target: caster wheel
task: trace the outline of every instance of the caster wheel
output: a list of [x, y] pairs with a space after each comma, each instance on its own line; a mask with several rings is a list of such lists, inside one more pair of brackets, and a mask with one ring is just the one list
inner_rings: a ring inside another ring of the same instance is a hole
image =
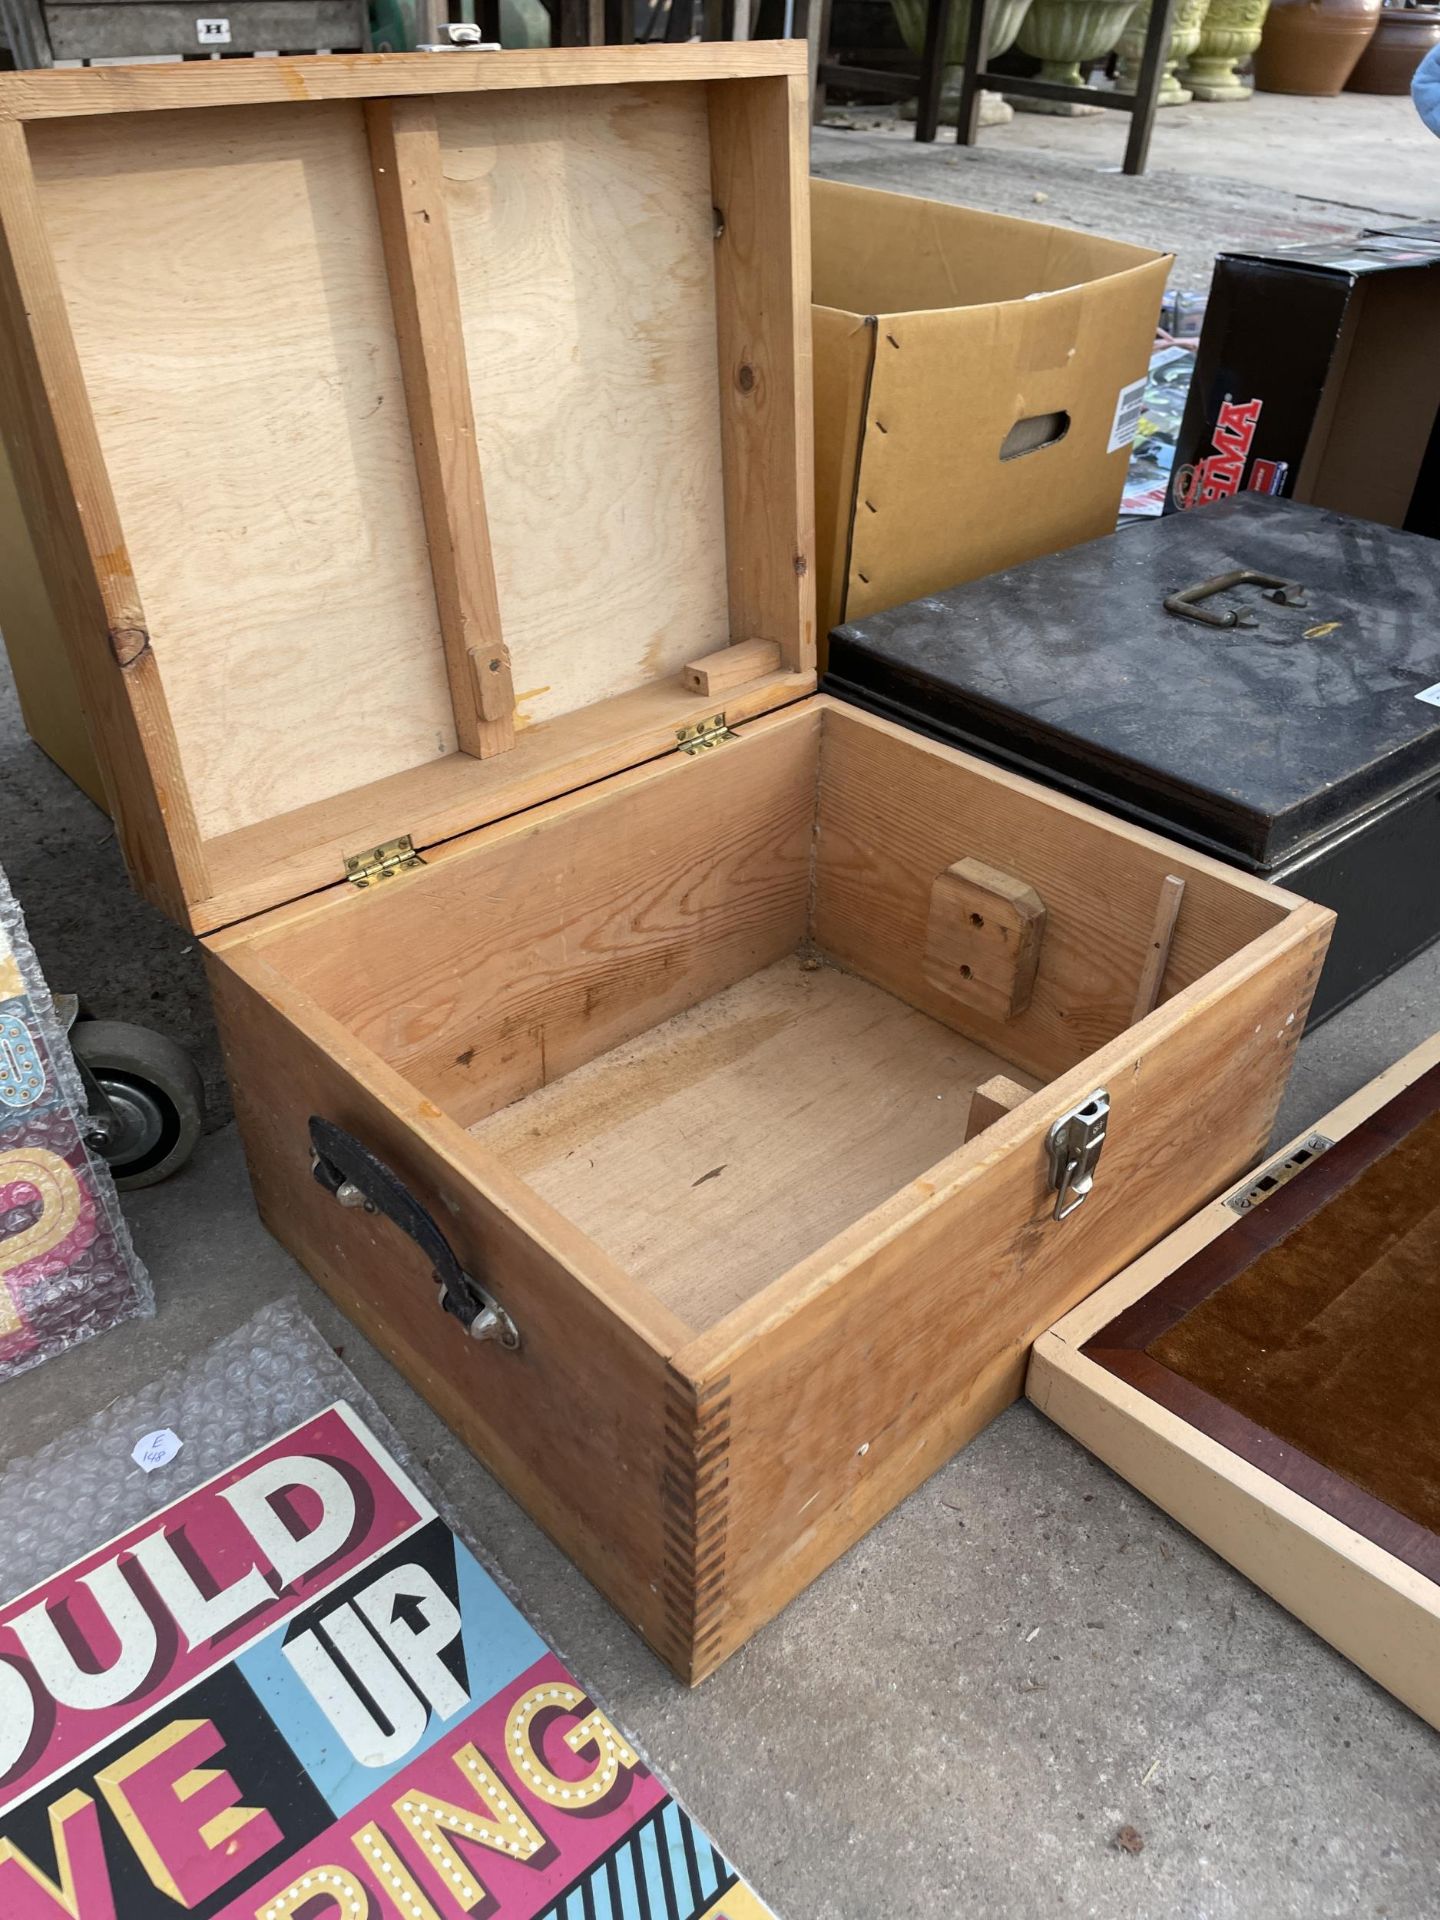
[[123, 1189], [146, 1187], [169, 1177], [187, 1161], [200, 1137], [204, 1115], [203, 1082], [190, 1056], [177, 1043], [145, 1027], [115, 1020], [80, 1020], [69, 1036], [83, 1074], [97, 1082], [105, 1098], [95, 1119], [94, 1145], [108, 1164], [117, 1186]]

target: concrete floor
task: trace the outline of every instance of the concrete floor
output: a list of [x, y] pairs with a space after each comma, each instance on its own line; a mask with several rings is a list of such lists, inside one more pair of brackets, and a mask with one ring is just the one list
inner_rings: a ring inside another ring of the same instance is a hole
[[1135, 179], [1119, 173], [1128, 121], [1118, 113], [1073, 120], [1017, 113], [1011, 125], [984, 130], [977, 148], [958, 148], [949, 129], [926, 147], [887, 109], [837, 109], [813, 136], [812, 166], [822, 176], [960, 202], [973, 207], [1075, 227], [1176, 253], [1173, 284], [1187, 290], [1208, 288], [1214, 254], [1234, 246], [1270, 248], [1348, 235], [1386, 218], [1440, 218], [1440, 142], [1425, 129], [1408, 99], [1349, 95], [1328, 101], [1259, 94], [1242, 106], [1194, 105], [1159, 113], [1147, 173]]
[[[375, 1396], [470, 1533], [585, 1677], [637, 1731], [660, 1769], [786, 1920], [954, 1920], [957, 1915], [1077, 1914], [1117, 1920], [1273, 1920], [1361, 1915], [1430, 1920], [1440, 1911], [1440, 1743], [1430, 1731], [1025, 1405], [1014, 1407], [862, 1542], [696, 1694], [684, 1691], [259, 1227], [231, 1126], [195, 946], [128, 893], [108, 825], [24, 737], [8, 681], [0, 673], [0, 850], [53, 985], [86, 993], [96, 1011], [160, 1024], [198, 1051], [213, 1093], [212, 1132], [183, 1174], [125, 1206], [157, 1286], [159, 1312], [0, 1388], [0, 1461], [22, 1455], [241, 1323], [268, 1299], [297, 1298]], [[1161, 169], [1141, 185], [1094, 172], [1093, 160], [986, 146], [977, 157], [916, 149], [875, 131], [818, 136], [817, 169], [1033, 213], [1114, 233], [1177, 247], [1200, 284], [1216, 244], [1261, 236], [1287, 220], [1347, 224], [1354, 216], [1271, 185], [1243, 193]], [[1440, 949], [1414, 962], [1302, 1044], [1280, 1130], [1295, 1132], [1440, 1024]], [[1144, 1836], [1136, 1856], [1115, 1846], [1122, 1825]], [[1390, 207], [1400, 190], [1378, 175], [1375, 200]]]

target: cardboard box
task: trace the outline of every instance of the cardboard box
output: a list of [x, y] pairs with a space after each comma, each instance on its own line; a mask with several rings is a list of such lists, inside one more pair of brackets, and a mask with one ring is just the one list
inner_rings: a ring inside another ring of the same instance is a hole
[[1431, 222], [1271, 253], [1226, 253], [1218, 257], [1166, 506], [1170, 513], [1248, 490], [1281, 495], [1412, 531], [1440, 534], [1440, 223]]
[[819, 630], [1110, 532], [1115, 526], [1170, 257], [1108, 239], [929, 200], [814, 180], [812, 198]]

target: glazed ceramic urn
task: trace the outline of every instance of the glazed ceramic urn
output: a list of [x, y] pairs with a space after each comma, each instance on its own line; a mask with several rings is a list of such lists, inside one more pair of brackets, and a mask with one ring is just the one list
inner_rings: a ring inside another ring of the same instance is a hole
[[1388, 95], [1406, 95], [1420, 63], [1440, 41], [1440, 7], [1391, 5], [1387, 2], [1381, 9], [1374, 35], [1363, 50], [1346, 84], [1346, 91]]
[[[944, 69], [939, 117], [944, 124], [953, 124], [956, 119], [970, 15], [969, 0], [957, 0], [952, 7], [942, 61]], [[989, 16], [989, 44], [985, 52], [986, 64], [1011, 48], [1032, 5], [1032, 0], [992, 0]], [[927, 15], [926, 0], [890, 0], [900, 32], [910, 50], [918, 56], [923, 52]], [[1011, 117], [999, 96], [982, 92], [982, 124]], [[909, 101], [900, 108], [901, 117], [909, 119], [915, 116], [915, 102]]]
[[1381, 0], [1273, 0], [1254, 63], [1257, 90], [1314, 97], [1336, 96], [1343, 89], [1375, 33], [1381, 10]]
[[[1189, 60], [1199, 45], [1203, 23], [1211, 0], [1178, 0], [1172, 22], [1157, 101], [1159, 107], [1183, 105], [1191, 101], [1193, 94], [1181, 84], [1176, 71], [1179, 62]], [[1118, 45], [1117, 85], [1124, 91], [1133, 92], [1138, 86], [1151, 10], [1150, 0], [1142, 0], [1127, 25]]]
[[[1135, 9], [1136, 0], [1034, 0], [1016, 39], [1021, 50], [1041, 61], [1040, 79], [1070, 86], [1085, 85], [1085, 69], [1114, 49]], [[1071, 103], [1017, 98], [1015, 104], [1027, 111], [1064, 115], [1094, 111]]]
[[1250, 99], [1252, 90], [1235, 74], [1235, 62], [1253, 55], [1260, 43], [1270, 0], [1210, 0], [1197, 48], [1181, 78], [1197, 100], [1208, 102], [1241, 102]]

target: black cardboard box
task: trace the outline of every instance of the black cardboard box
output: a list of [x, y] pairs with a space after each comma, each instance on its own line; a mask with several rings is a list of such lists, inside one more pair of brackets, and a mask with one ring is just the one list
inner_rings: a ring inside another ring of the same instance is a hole
[[[1119, 533], [835, 629], [824, 689], [1087, 800], [1336, 910], [1338, 920], [1310, 1019], [1326, 1017], [1440, 935], [1440, 543], [1317, 508], [1247, 494], [1194, 512], [1143, 522]], [[1167, 612], [1166, 597], [1245, 568], [1301, 586], [1298, 603], [1279, 604], [1257, 584], [1221, 588], [1197, 600], [1198, 619]]]
[[1347, 243], [1326, 242], [1265, 254], [1230, 252], [1217, 257], [1190, 393], [1177, 446], [1167, 512], [1203, 505], [1246, 491], [1285, 496], [1412, 531], [1440, 536], [1440, 221], [1368, 232]]

